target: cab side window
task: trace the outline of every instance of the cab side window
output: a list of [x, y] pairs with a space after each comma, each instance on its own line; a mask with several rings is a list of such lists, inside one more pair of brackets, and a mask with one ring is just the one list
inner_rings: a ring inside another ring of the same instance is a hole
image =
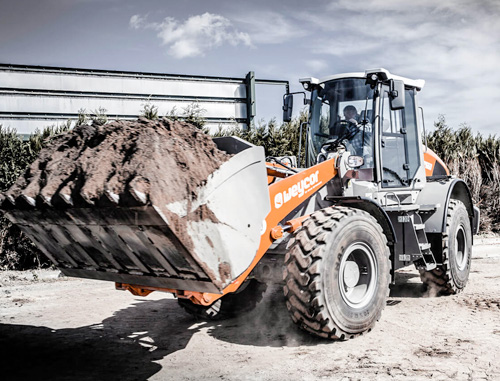
[[384, 88], [383, 97], [381, 97], [382, 107], [381, 124], [382, 122], [381, 141], [382, 171], [382, 187], [398, 187], [407, 186], [408, 180], [408, 173], [405, 165], [407, 162], [406, 158], [405, 139], [403, 119], [403, 110], [391, 110], [389, 101], [388, 88]]
[[381, 99], [381, 145], [382, 167], [382, 187], [400, 187], [409, 186], [420, 165], [419, 145], [417, 120], [415, 112], [414, 93], [413, 89], [405, 91], [405, 110], [391, 110], [389, 100], [388, 91], [388, 87], [384, 87]]
[[418, 131], [414, 94], [415, 90], [405, 90], [405, 103], [404, 116], [406, 132], [408, 152], [408, 167], [409, 165], [408, 175], [410, 179], [414, 178], [421, 163], [420, 159]]

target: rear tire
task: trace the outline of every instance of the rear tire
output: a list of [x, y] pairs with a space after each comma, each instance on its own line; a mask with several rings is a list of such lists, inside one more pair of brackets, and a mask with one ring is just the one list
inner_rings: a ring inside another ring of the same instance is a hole
[[465, 205], [459, 200], [451, 199], [448, 206], [446, 232], [443, 236], [443, 264], [435, 269], [430, 271], [420, 271], [420, 275], [421, 279], [428, 289], [437, 295], [449, 295], [461, 292], [465, 287], [467, 283], [470, 271], [472, 248], [472, 232], [469, 217]]
[[184, 310], [198, 319], [207, 320], [222, 320], [235, 317], [242, 313], [248, 312], [252, 310], [262, 298], [263, 294], [267, 287], [265, 283], [261, 283], [254, 279], [250, 279], [243, 283], [241, 287], [234, 293], [227, 294], [222, 297], [209, 306], [204, 306], [192, 303], [190, 300], [178, 298], [178, 303]]
[[370, 330], [380, 317], [389, 293], [390, 273], [390, 252], [381, 227], [374, 218], [364, 211], [343, 207], [329, 207], [313, 213], [303, 224], [290, 241], [285, 261], [284, 277], [285, 281], [284, 292], [287, 306], [293, 321], [308, 332], [321, 337], [344, 340], [351, 338]]

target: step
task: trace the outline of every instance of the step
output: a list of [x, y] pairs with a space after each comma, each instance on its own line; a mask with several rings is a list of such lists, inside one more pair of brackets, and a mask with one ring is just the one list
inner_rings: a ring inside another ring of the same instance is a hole
[[422, 270], [429, 271], [434, 269], [438, 266], [434, 263], [426, 263], [424, 259], [422, 258], [414, 262], [415, 267], [420, 270], [420, 269]]
[[431, 246], [431, 244], [429, 243], [419, 243], [419, 246], [422, 251], [426, 250], [430, 250]]
[[417, 211], [420, 209], [420, 205], [416, 204], [408, 204], [406, 205], [399, 205], [383, 206], [383, 209], [387, 212], [402, 212], [413, 211]]

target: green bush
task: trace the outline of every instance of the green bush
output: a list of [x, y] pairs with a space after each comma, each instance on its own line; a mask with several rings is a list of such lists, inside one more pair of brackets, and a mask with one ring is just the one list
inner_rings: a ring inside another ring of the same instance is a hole
[[154, 120], [158, 119], [158, 107], [152, 104], [148, 98], [148, 100], [144, 105], [143, 103], [143, 108], [140, 112], [140, 116], [150, 120]]
[[[447, 126], [444, 116], [440, 116], [435, 125], [435, 130], [427, 135], [428, 145], [445, 161], [452, 173], [464, 179], [469, 186], [475, 202], [481, 209], [481, 230], [500, 232], [500, 227], [500, 156], [500, 140], [494, 136], [484, 137], [479, 134], [474, 135], [469, 126], [463, 125], [456, 131]], [[70, 128], [70, 122], [60, 128], [49, 127], [32, 135], [27, 141], [23, 141], [14, 130], [0, 127], [0, 192], [7, 190], [36, 158], [40, 150], [45, 146], [52, 136]], [[263, 146], [267, 156], [276, 156], [297, 155], [299, 146], [300, 125], [307, 120], [307, 112], [302, 112], [299, 117], [288, 123], [278, 124], [274, 119], [267, 123], [261, 122], [247, 130], [242, 130], [236, 126], [227, 128], [221, 128], [213, 134], [214, 137], [227, 136], [238, 136], [256, 145]], [[15, 269], [19, 270], [51, 266], [49, 262], [34, 245], [21, 231], [4, 217], [0, 217], [0, 269]], [[176, 120], [182, 119], [192, 123], [206, 131], [203, 110], [196, 104], [186, 108], [179, 117], [174, 109], [166, 117]], [[88, 115], [82, 109], [77, 124], [106, 123], [107, 119], [104, 110], [100, 109]], [[151, 119], [156, 119], [158, 115], [156, 107], [149, 103], [144, 106], [142, 116]], [[305, 127], [302, 132], [302, 144], [301, 165], [304, 165], [304, 145], [306, 133]]]
[[[229, 136], [237, 136], [255, 145], [264, 147], [266, 156], [284, 156], [297, 155], [299, 148], [300, 125], [307, 120], [307, 112], [302, 112], [299, 116], [288, 123], [284, 123], [280, 125], [273, 118], [269, 123], [260, 122], [258, 126], [254, 126], [247, 130], [242, 130], [236, 126], [232, 128], [221, 128], [213, 134], [214, 137]], [[302, 134], [301, 165], [305, 165], [304, 145], [306, 134], [306, 128], [303, 128]]]
[[500, 215], [499, 211], [500, 205], [500, 139], [490, 135], [486, 138], [478, 133], [474, 135], [469, 125], [463, 124], [455, 131], [447, 125], [444, 116], [441, 115], [435, 123], [435, 130], [427, 135], [427, 141], [430, 148], [446, 163], [452, 174], [462, 179], [468, 184], [474, 201], [481, 211], [481, 224], [480, 229], [485, 232], [489, 231], [500, 232]]

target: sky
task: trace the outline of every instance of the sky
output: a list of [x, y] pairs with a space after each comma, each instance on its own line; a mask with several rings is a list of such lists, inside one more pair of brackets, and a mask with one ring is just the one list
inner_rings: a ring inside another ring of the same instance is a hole
[[[424, 108], [426, 127], [431, 129], [439, 114], [443, 114], [449, 126], [456, 129], [464, 123], [481, 134], [498, 134], [496, 114], [500, 107], [500, 0], [421, 0], [407, 1], [389, 0], [283, 1], [255, 0], [251, 1], [207, 0], [0, 0], [0, 63], [55, 66], [197, 75], [243, 77], [250, 71], [255, 71], [256, 78], [289, 80], [292, 92], [303, 90], [297, 79], [304, 77], [318, 77], [382, 67], [395, 74], [414, 79], [423, 79], [427, 82], [419, 95], [420, 105]], [[257, 118], [267, 120], [273, 116], [280, 120], [283, 88], [258, 88], [257, 97]]]

